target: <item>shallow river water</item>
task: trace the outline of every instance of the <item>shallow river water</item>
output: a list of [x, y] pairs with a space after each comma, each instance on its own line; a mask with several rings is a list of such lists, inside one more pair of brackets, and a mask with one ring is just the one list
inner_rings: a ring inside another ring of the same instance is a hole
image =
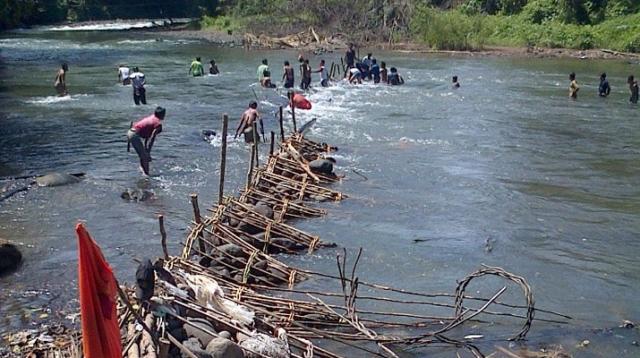
[[[627, 103], [626, 75], [640, 72], [639, 65], [622, 61], [551, 59], [463, 58], [383, 52], [374, 56], [398, 68], [408, 84], [400, 87], [337, 84], [327, 89], [317, 88], [309, 97], [315, 108], [299, 115], [300, 122], [317, 117], [309, 138], [338, 146], [338, 171], [348, 177], [335, 187], [350, 197], [341, 203], [325, 205], [330, 213], [324, 218], [300, 222], [295, 225], [352, 251], [365, 248], [358, 272], [362, 279], [426, 292], [453, 292], [457, 281], [483, 264], [499, 266], [528, 279], [539, 307], [560, 311], [573, 317], [569, 325], [535, 321], [529, 337], [532, 349], [543, 343], [558, 343], [579, 356], [639, 356], [640, 349], [631, 342], [639, 339], [637, 330], [616, 329], [624, 319], [640, 322], [639, 290], [640, 220], [640, 108]], [[262, 58], [268, 58], [275, 78], [281, 77], [281, 62], [298, 57], [293, 51], [247, 51], [237, 48], [222, 48], [193, 40], [165, 39], [161, 41], [139, 32], [59, 32], [32, 30], [1, 34], [0, 41], [0, 176], [11, 176], [51, 172], [87, 172], [87, 178], [78, 184], [53, 188], [35, 188], [0, 203], [0, 237], [22, 244], [25, 261], [17, 273], [0, 278], [0, 331], [31, 326], [49, 318], [65, 318], [77, 306], [75, 222], [83, 219], [121, 281], [132, 281], [137, 258], [161, 254], [155, 214], [165, 214], [171, 251], [178, 254], [191, 218], [190, 192], [198, 192], [202, 208], [210, 206], [217, 198], [220, 141], [206, 142], [199, 137], [202, 129], [221, 130], [221, 114], [229, 113], [234, 131], [240, 114], [254, 96], [255, 68]], [[130, 122], [150, 113], [157, 104], [168, 108], [164, 129], [154, 147], [151, 179], [141, 178], [135, 154], [126, 152], [125, 132]], [[138, 65], [147, 77], [148, 106], [134, 107], [130, 88], [117, 84], [116, 64]], [[227, 193], [240, 189], [246, 174], [248, 151], [242, 142], [231, 140], [228, 152]], [[284, 257], [284, 261], [334, 274], [336, 250], [324, 249], [310, 256]], [[274, 92], [257, 90], [267, 130], [277, 131], [276, 105], [284, 101]], [[194, 57], [215, 58], [222, 73], [215, 77], [187, 77], [189, 61]], [[71, 96], [61, 99], [54, 96], [53, 79], [61, 60], [69, 63], [68, 85]], [[459, 331], [504, 337], [519, 328], [517, 320]], [[156, 194], [154, 200], [138, 203], [125, 202], [119, 194], [128, 188], [143, 188]], [[567, 99], [568, 73], [575, 71], [582, 87], [577, 102]], [[597, 78], [605, 70], [613, 88], [610, 98], [597, 98]], [[432, 349], [414, 355], [456, 356], [453, 350]], [[339, 63], [339, 53], [310, 57], [314, 68], [321, 58]], [[448, 86], [451, 75], [458, 74], [463, 87], [454, 91]], [[584, 338], [593, 342], [585, 348], [575, 348]], [[489, 352], [499, 341], [481, 343]], [[307, 284], [335, 290], [320, 282]], [[474, 289], [492, 295], [480, 285]]]

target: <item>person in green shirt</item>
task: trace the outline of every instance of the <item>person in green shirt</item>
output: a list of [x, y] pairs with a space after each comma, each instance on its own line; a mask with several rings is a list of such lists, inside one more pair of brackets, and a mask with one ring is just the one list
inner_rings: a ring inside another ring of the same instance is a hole
[[264, 73], [265, 71], [269, 71], [268, 63], [267, 59], [263, 59], [262, 62], [262, 64], [258, 66], [257, 73], [258, 80], [261, 84], [262, 82], [264, 77]]
[[189, 71], [189, 74], [191, 74], [195, 77], [197, 76], [201, 76], [204, 74], [204, 70], [203, 66], [201, 62], [201, 58], [197, 57], [191, 64]]

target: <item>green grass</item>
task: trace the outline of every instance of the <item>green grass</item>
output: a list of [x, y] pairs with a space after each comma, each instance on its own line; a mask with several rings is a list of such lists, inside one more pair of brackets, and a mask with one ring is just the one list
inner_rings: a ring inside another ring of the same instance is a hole
[[441, 50], [478, 50], [488, 45], [501, 46], [534, 46], [550, 48], [566, 48], [579, 49], [606, 48], [620, 51], [633, 52], [640, 52], [640, 14], [618, 16], [595, 25], [566, 24], [556, 19], [548, 19], [539, 23], [531, 22], [530, 14], [525, 11], [516, 16], [469, 14], [459, 10], [444, 11], [423, 7], [416, 10], [411, 25], [412, 39]]

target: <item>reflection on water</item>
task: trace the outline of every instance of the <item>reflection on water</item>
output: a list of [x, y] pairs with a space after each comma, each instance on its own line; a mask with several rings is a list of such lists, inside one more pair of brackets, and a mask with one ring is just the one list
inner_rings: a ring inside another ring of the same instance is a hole
[[[552, 60], [470, 59], [383, 53], [375, 55], [398, 69], [408, 83], [402, 87], [338, 85], [315, 89], [309, 97], [314, 104], [312, 111], [297, 113], [300, 124], [317, 117], [310, 136], [338, 146], [339, 170], [348, 177], [336, 187], [350, 196], [341, 204], [328, 204], [329, 216], [295, 224], [349, 249], [365, 247], [360, 269], [362, 279], [431, 292], [452, 292], [456, 281], [483, 263], [499, 266], [529, 278], [539, 305], [576, 317], [569, 328], [541, 322], [534, 325], [531, 343], [552, 340], [572, 347], [592, 327], [615, 327], [624, 319], [638, 320], [637, 292], [640, 219], [638, 108], [626, 103], [625, 77], [636, 68], [623, 62]], [[178, 253], [191, 218], [188, 193], [197, 192], [204, 207], [216, 200], [220, 140], [202, 141], [202, 129], [220, 130], [222, 113], [230, 114], [232, 130], [247, 103], [258, 98], [267, 131], [279, 132], [275, 113], [284, 98], [276, 92], [253, 89], [256, 63], [268, 57], [276, 79], [283, 61], [295, 59], [297, 53], [223, 49], [192, 41], [157, 40], [132, 33], [36, 32], [7, 33], [1, 42], [0, 174], [16, 175], [54, 171], [88, 173], [80, 184], [55, 188], [35, 188], [0, 204], [0, 237], [24, 243], [25, 263], [17, 274], [0, 278], [2, 300], [0, 330], [38, 322], [38, 313], [23, 319], [25, 311], [44, 306], [72, 311], [75, 297], [76, 257], [73, 224], [83, 219], [122, 281], [132, 281], [136, 258], [160, 254], [156, 213], [165, 214], [171, 252]], [[125, 132], [130, 122], [150, 113], [156, 104], [168, 108], [165, 129], [155, 144], [151, 178], [140, 182], [135, 154], [126, 152]], [[116, 83], [118, 62], [140, 67], [148, 80], [148, 106], [134, 107], [130, 88]], [[242, 141], [229, 139], [227, 185], [229, 194], [243, 185], [249, 152]], [[323, 272], [334, 272], [335, 252], [327, 250], [313, 256], [284, 259]], [[189, 63], [194, 56], [216, 60], [223, 75], [198, 78], [187, 77]], [[69, 62], [68, 85], [71, 97], [53, 97], [53, 76], [61, 61]], [[130, 203], [119, 198], [124, 190], [140, 188], [154, 192], [154, 200]], [[575, 70], [582, 88], [578, 102], [567, 100], [565, 76]], [[613, 87], [610, 99], [596, 97], [597, 77], [605, 69]], [[624, 344], [599, 343], [621, 356], [639, 352], [629, 347], [631, 336], [623, 335]], [[449, 85], [451, 75], [458, 75], [463, 88], [453, 91]], [[518, 327], [518, 322], [496, 329], [502, 336]], [[50, 292], [17, 298], [21, 291]], [[339, 61], [337, 53], [323, 56], [329, 63]], [[489, 237], [493, 250], [484, 249]], [[322, 57], [311, 57], [314, 67]], [[599, 355], [596, 349], [581, 353]], [[338, 289], [313, 283], [322, 289]]]

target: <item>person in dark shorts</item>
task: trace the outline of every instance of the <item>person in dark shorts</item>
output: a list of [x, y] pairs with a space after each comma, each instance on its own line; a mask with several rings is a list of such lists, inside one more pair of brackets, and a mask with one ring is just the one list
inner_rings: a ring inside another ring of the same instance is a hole
[[633, 75], [629, 75], [627, 82], [629, 86], [630, 94], [630, 102], [635, 104], [638, 103], [639, 97], [639, 87], [637, 81], [635, 80]]
[[306, 90], [308, 89], [311, 82], [311, 68], [309, 64], [309, 60], [305, 59], [303, 64], [301, 66], [302, 75], [301, 86], [300, 84], [301, 89]]
[[145, 83], [145, 75], [141, 72], [137, 66], [133, 68], [133, 72], [130, 76], [131, 81], [133, 90], [133, 98], [136, 105], [144, 104], [145, 105], [147, 104], [146, 99], [146, 90], [144, 87]]
[[611, 88], [610, 87], [609, 82], [606, 78], [606, 73], [602, 73], [600, 77], [600, 81], [599, 88], [598, 92], [600, 97], [607, 97], [610, 93]]
[[163, 107], [157, 107], [152, 115], [143, 118], [137, 122], [133, 123], [127, 134], [128, 142], [135, 149], [140, 161], [140, 167], [145, 175], [149, 175], [149, 163], [152, 161], [150, 153], [157, 135], [162, 132], [162, 123], [165, 117], [166, 111]]
[[355, 65], [355, 61], [356, 53], [354, 49], [354, 45], [349, 43], [349, 47], [345, 54], [345, 60], [347, 68], [353, 68]]
[[291, 66], [289, 62], [290, 61], [284, 61], [284, 71], [282, 79], [285, 88], [290, 88], [294, 87], [294, 70]]
[[[253, 126], [256, 121], [259, 121], [261, 133], [264, 133], [264, 129], [262, 120], [258, 111], [257, 110], [258, 105], [256, 101], [251, 101], [247, 110], [244, 111], [240, 119], [240, 122], [234, 136], [234, 140], [241, 133], [243, 134], [246, 143], [254, 143], [253, 130]], [[260, 142], [259, 134], [255, 133], [258, 135], [257, 142]]]

